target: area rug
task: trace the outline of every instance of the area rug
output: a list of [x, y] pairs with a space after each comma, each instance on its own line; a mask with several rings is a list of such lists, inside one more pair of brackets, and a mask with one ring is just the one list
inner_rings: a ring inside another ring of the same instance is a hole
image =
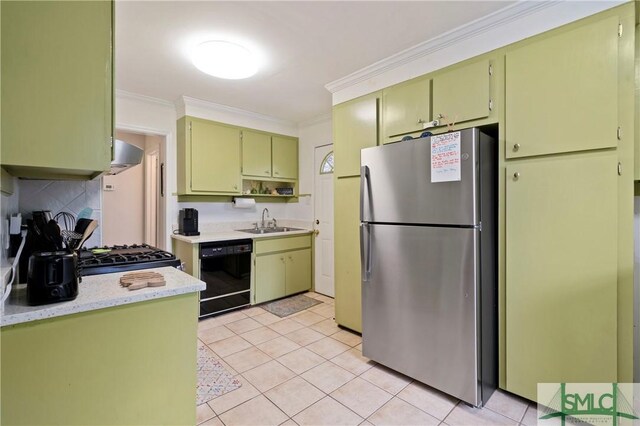
[[198, 349], [198, 372], [197, 395], [197, 405], [205, 403], [217, 397], [241, 387], [241, 382], [233, 377], [215, 357], [215, 355], [207, 346], [200, 346]]
[[262, 308], [282, 318], [296, 313], [323, 302], [303, 295], [298, 295], [262, 305], [261, 306]]

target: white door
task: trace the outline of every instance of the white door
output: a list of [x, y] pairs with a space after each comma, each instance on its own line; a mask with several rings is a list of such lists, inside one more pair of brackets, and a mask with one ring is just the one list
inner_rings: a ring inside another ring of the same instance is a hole
[[158, 199], [159, 181], [158, 177], [159, 159], [159, 152], [155, 150], [146, 154], [146, 159], [145, 163], [146, 167], [146, 190], [145, 212], [146, 212], [145, 243], [155, 247], [158, 245], [157, 237], [158, 221]]
[[314, 161], [315, 172], [314, 177], [314, 212], [315, 218], [314, 223], [315, 231], [315, 291], [334, 298], [334, 239], [333, 182], [333, 144], [315, 148]]

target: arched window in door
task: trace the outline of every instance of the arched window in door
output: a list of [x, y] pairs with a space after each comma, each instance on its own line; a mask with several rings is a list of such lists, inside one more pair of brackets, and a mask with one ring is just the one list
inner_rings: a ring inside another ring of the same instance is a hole
[[334, 169], [334, 152], [332, 151], [326, 155], [321, 164], [320, 169], [320, 174], [329, 174], [333, 173]]

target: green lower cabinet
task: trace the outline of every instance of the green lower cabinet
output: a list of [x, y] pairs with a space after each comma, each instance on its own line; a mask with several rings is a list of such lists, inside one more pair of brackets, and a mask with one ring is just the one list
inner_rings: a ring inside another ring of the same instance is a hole
[[3, 327], [0, 334], [1, 348], [1, 399], [0, 423], [4, 425], [192, 425], [196, 423], [197, 341], [198, 293], [182, 295]]
[[253, 303], [257, 304], [276, 299], [289, 295], [306, 291], [312, 287], [311, 238], [308, 234], [303, 236], [297, 235], [296, 236], [272, 239], [260, 239], [255, 241], [254, 248], [254, 280]]
[[506, 169], [506, 390], [536, 401], [538, 382], [617, 382], [617, 326], [618, 198], [617, 151], [604, 151], [509, 163]]

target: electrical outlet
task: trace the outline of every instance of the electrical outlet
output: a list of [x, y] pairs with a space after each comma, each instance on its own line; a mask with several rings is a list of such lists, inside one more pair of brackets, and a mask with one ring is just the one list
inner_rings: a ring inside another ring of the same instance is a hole
[[112, 183], [104, 183], [103, 188], [104, 191], [115, 191], [115, 185]]

